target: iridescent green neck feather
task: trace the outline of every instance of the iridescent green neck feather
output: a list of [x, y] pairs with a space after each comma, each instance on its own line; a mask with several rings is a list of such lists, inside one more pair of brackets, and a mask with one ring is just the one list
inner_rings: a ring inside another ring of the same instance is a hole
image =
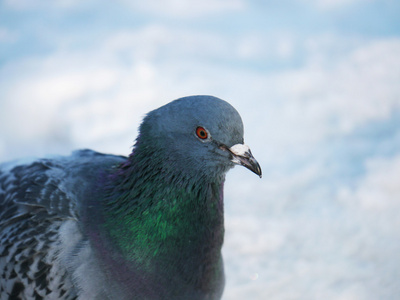
[[[140, 266], [144, 271], [157, 272], [165, 266], [170, 271], [187, 268], [189, 272], [196, 271], [201, 266], [214, 266], [208, 272], [220, 272], [221, 249], [224, 235], [222, 192], [224, 175], [211, 179], [198, 173], [188, 177], [185, 171], [166, 159], [169, 154], [151, 146], [138, 143], [133, 154], [129, 157], [127, 162], [111, 176], [114, 187], [106, 200], [104, 210], [104, 229], [114, 245], [118, 248], [124, 259]], [[211, 278], [222, 274], [214, 274]], [[190, 270], [191, 265], [196, 270]], [[151, 160], [145, 158], [151, 156]]]

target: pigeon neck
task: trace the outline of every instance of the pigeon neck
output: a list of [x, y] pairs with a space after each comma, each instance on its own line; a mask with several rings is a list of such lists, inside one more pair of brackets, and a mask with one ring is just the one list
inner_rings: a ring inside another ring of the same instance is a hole
[[[212, 182], [203, 178], [186, 177], [174, 168], [167, 166], [157, 159], [149, 160], [143, 160], [137, 152], [110, 177], [115, 185], [105, 201], [103, 214], [104, 222], [104, 229], [111, 245], [115, 245], [123, 260], [130, 262], [147, 274], [175, 278], [171, 275], [175, 272], [196, 282], [200, 289], [210, 289], [209, 285], [219, 281], [222, 275], [222, 269], [221, 250], [224, 232], [223, 221], [223, 177], [216, 179]], [[199, 270], [202, 278], [196, 278], [195, 274], [199, 274]]]

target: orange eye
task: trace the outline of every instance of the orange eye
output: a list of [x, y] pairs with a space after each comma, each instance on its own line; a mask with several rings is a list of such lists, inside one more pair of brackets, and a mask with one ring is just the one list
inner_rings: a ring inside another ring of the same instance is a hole
[[196, 135], [201, 139], [207, 139], [208, 137], [208, 132], [204, 129], [206, 128], [201, 127], [197, 127], [196, 130]]

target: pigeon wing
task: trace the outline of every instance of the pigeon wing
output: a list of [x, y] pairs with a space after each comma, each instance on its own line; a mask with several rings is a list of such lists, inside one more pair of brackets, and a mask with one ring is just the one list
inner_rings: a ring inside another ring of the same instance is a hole
[[60, 261], [60, 228], [66, 221], [79, 222], [79, 209], [84, 191], [95, 179], [95, 175], [103, 166], [115, 164], [121, 161], [121, 157], [106, 155], [87, 150], [75, 151], [72, 156], [58, 159], [43, 159], [34, 161], [27, 164], [10, 164], [0, 165], [0, 273], [2, 277], [0, 281], [0, 298], [18, 299], [18, 297], [32, 299], [52, 298], [61, 299], [73, 299], [77, 297], [77, 291], [73, 284], [66, 268]]

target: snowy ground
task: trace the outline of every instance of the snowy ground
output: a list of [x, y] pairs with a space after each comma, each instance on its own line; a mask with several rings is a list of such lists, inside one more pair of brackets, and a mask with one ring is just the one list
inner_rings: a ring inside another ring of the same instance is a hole
[[223, 300], [261, 299], [316, 299], [353, 300], [400, 299], [400, 18], [400, 4], [395, 1], [321, 0], [287, 0], [267, 5], [255, 0], [175, 1], [90, 1], [63, 0], [59, 1], [37, 0], [34, 5], [24, 0], [0, 1], [0, 160], [59, 153], [66, 154], [77, 147], [128, 155], [141, 119], [146, 112], [181, 96], [196, 94], [212, 94], [231, 102], [243, 116], [247, 142], [264, 170], [262, 180], [239, 166], [229, 173], [225, 187], [226, 237], [224, 248], [227, 282]]

